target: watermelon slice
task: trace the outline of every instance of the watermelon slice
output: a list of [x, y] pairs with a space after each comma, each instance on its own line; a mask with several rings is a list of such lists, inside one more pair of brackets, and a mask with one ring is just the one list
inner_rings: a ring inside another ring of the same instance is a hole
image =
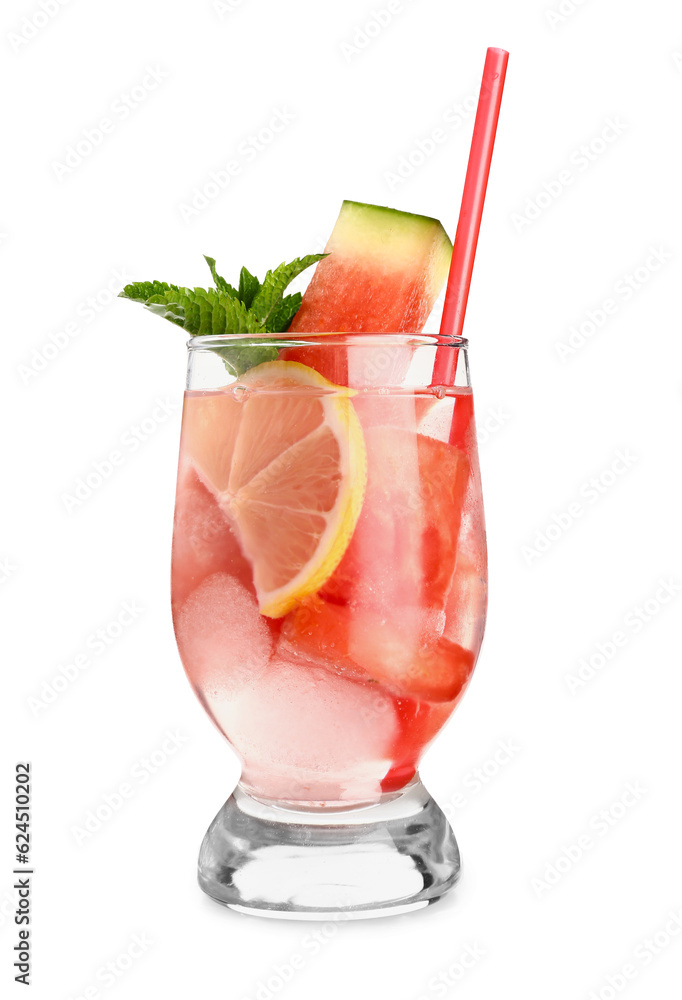
[[460, 696], [473, 671], [474, 653], [439, 635], [437, 616], [418, 607], [400, 609], [400, 616], [383, 616], [371, 610], [352, 608], [314, 598], [301, 605], [284, 620], [280, 650], [286, 652], [289, 648], [299, 656], [327, 659], [333, 669], [357, 677], [364, 676], [383, 685], [398, 696], [435, 702], [451, 702]]
[[381, 783], [382, 791], [387, 792], [398, 790], [414, 777], [419, 762], [428, 744], [432, 741], [451, 715], [454, 707], [451, 702], [436, 703], [417, 700], [410, 698], [398, 697], [393, 701], [399, 728], [391, 750], [392, 765]]
[[290, 329], [295, 332], [421, 332], [446, 279], [453, 247], [440, 222], [434, 219], [387, 208], [345, 200], [325, 251], [330, 255], [319, 263]]
[[[318, 264], [301, 306], [290, 326], [291, 333], [380, 333], [421, 332], [447, 278], [453, 246], [439, 221], [435, 219], [372, 205], [345, 200], [325, 251], [329, 255]], [[341, 347], [333, 351], [301, 346], [284, 352], [282, 357], [309, 365], [337, 384], [371, 384], [371, 374], [374, 370], [386, 379], [385, 364], [371, 365], [364, 348], [346, 351]], [[392, 367], [401, 369], [390, 374], [393, 385], [409, 366], [413, 351], [407, 347], [393, 349]]]

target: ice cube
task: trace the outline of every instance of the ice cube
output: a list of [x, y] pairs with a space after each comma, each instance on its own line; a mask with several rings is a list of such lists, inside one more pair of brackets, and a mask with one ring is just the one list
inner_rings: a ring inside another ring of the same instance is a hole
[[445, 621], [444, 636], [451, 641], [473, 651], [475, 657], [478, 654], [482, 641], [486, 615], [487, 587], [485, 578], [472, 560], [460, 553], [457, 562], [445, 608]]
[[385, 344], [381, 336], [373, 337], [370, 334], [360, 346], [353, 345], [347, 348], [348, 362], [348, 385], [354, 388], [385, 387], [401, 385], [410, 367], [414, 352], [414, 348], [406, 344]]
[[338, 603], [357, 603], [381, 613], [400, 616], [402, 608], [418, 603], [432, 607], [442, 607], [455, 565], [459, 528], [469, 470], [467, 459], [462, 452], [430, 437], [387, 426], [368, 428], [365, 433], [368, 460], [368, 481], [362, 510], [352, 538], [338, 567], [320, 591], [322, 596]]
[[400, 729], [393, 699], [374, 684], [340, 676], [308, 659], [277, 651], [266, 671], [253, 676], [249, 684], [243, 685], [235, 701], [221, 695], [210, 700], [214, 718], [244, 761], [243, 781], [258, 794], [272, 798], [299, 801], [375, 801], [381, 791], [381, 781], [390, 767], [391, 750]]
[[259, 612], [256, 600], [240, 582], [226, 573], [220, 572], [209, 576], [190, 596], [174, 618], [179, 651], [188, 676], [200, 694], [210, 705], [214, 699], [230, 702], [245, 686], [253, 684], [265, 671], [272, 649], [273, 642], [270, 630]]
[[431, 406], [423, 410], [419, 424], [419, 433], [446, 443], [449, 441], [452, 426], [456, 400], [451, 396], [447, 396], [441, 399], [434, 399]]

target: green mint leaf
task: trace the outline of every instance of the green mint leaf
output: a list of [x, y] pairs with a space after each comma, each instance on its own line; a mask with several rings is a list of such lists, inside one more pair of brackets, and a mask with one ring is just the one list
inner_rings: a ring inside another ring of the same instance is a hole
[[[287, 331], [303, 300], [300, 293], [284, 296], [284, 292], [294, 278], [327, 255], [317, 254], [302, 257], [268, 272], [262, 283], [243, 266], [237, 290], [217, 273], [215, 259], [205, 256], [216, 288], [189, 288], [156, 281], [130, 283], [120, 293], [120, 297], [141, 303], [151, 312], [183, 328], [192, 336], [222, 336], [229, 334], [283, 333]], [[257, 340], [245, 340], [234, 346], [216, 345], [212, 350], [219, 354], [230, 373], [240, 376], [250, 368], [278, 357], [279, 349], [276, 343], [264, 344]]]
[[119, 293], [119, 297], [144, 303], [152, 296], [158, 294], [163, 294], [178, 286], [172, 286], [166, 283], [157, 281], [151, 282], [137, 282], [126, 285], [123, 290]]
[[214, 258], [204, 255], [204, 258], [210, 269], [216, 288], [224, 292], [233, 298], [241, 298], [241, 294], [221, 276], [216, 272], [216, 262]]
[[[127, 286], [121, 296], [140, 301], [152, 312], [182, 327], [192, 336], [207, 335], [221, 336], [227, 333], [252, 333], [258, 331], [258, 324], [239, 300], [218, 289], [187, 288], [175, 286], [164, 286], [160, 283], [139, 283], [130, 292], [131, 286]], [[155, 293], [144, 300], [145, 285], [155, 285]]]
[[273, 313], [271, 319], [272, 332], [286, 332], [291, 324], [294, 316], [301, 306], [302, 296], [299, 292], [294, 294], [284, 297], [277, 308]]
[[275, 345], [264, 345], [256, 341], [251, 344], [246, 340], [237, 347], [222, 347], [214, 348], [215, 352], [219, 354], [229, 371], [239, 377], [251, 368], [268, 361], [278, 360], [279, 348]]
[[272, 322], [281, 303], [283, 294], [290, 282], [311, 265], [323, 259], [324, 254], [315, 254], [296, 259], [288, 264], [282, 263], [273, 271], [268, 271], [257, 294], [252, 302], [251, 309], [264, 331], [271, 332], [280, 332], [273, 327]]
[[239, 298], [245, 304], [247, 308], [251, 308], [254, 298], [260, 289], [261, 285], [259, 279], [254, 276], [243, 266], [240, 273], [239, 290]]

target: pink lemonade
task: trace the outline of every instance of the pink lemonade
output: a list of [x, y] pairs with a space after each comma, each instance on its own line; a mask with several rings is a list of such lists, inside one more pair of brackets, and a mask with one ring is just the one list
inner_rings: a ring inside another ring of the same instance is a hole
[[[235, 384], [217, 391], [188, 391], [185, 398], [173, 546], [172, 581], [174, 622], [182, 662], [199, 699], [243, 761], [242, 787], [258, 798], [312, 806], [369, 804], [411, 782], [423, 752], [452, 713], [470, 679], [482, 641], [486, 602], [485, 538], [471, 389], [348, 389], [326, 382], [326, 390], [280, 380], [271, 386]], [[312, 348], [300, 360], [310, 367], [317, 363]], [[274, 366], [295, 363], [295, 348], [288, 357]], [[298, 362], [296, 370], [316, 373]]]

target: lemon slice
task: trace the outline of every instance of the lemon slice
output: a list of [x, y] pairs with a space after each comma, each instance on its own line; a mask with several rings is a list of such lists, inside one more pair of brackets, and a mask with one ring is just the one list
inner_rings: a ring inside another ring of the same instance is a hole
[[318, 591], [336, 569], [348, 545], [361, 510], [367, 478], [366, 452], [361, 426], [351, 400], [354, 391], [330, 382], [313, 369], [295, 362], [273, 361], [252, 368], [227, 390], [187, 396], [183, 418], [182, 449], [226, 513], [252, 567], [261, 614], [275, 618], [284, 616], [306, 597]]

